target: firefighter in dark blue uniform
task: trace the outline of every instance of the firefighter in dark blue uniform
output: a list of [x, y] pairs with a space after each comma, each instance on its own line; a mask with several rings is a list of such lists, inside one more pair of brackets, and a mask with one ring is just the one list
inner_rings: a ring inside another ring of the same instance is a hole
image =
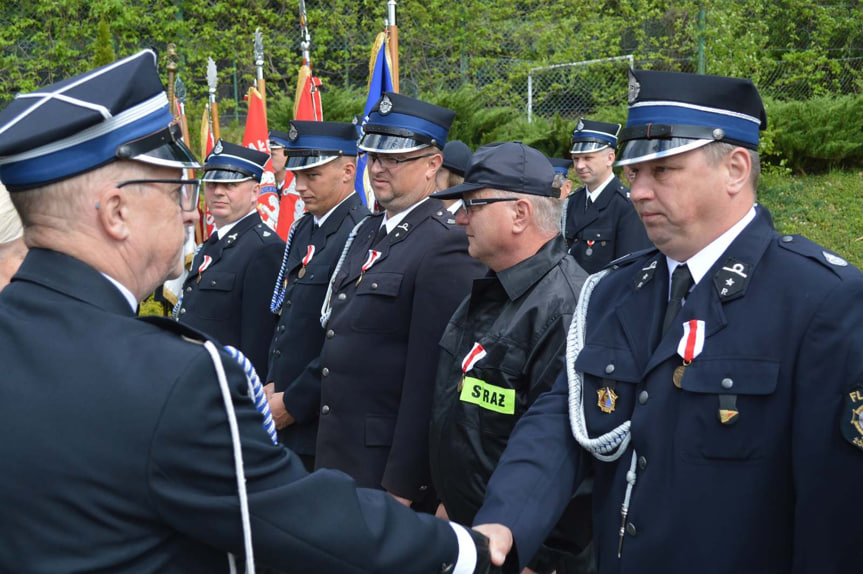
[[570, 252], [581, 266], [590, 273], [595, 273], [612, 261], [629, 253], [652, 247], [650, 242], [629, 198], [629, 191], [616, 176], [612, 170], [620, 124], [593, 121], [581, 118], [573, 132], [571, 154], [575, 172], [584, 185], [570, 194], [565, 205], [564, 233]]
[[320, 312], [330, 279], [350, 232], [368, 213], [354, 189], [357, 150], [354, 124], [347, 123], [307, 121], [293, 121], [285, 137], [286, 169], [293, 173], [297, 191], [305, 203], [307, 213], [295, 223], [289, 235], [281, 269], [275, 287], [271, 309], [280, 316], [270, 348], [268, 375], [271, 407], [281, 442], [300, 455], [309, 470], [314, 469], [314, 453], [320, 404], [320, 366], [317, 361], [326, 334], [320, 323]]
[[442, 150], [455, 112], [395, 93], [386, 93], [371, 111], [359, 148], [368, 154], [369, 175], [377, 202], [385, 210], [366, 219], [348, 241], [349, 250], [333, 278], [325, 314], [327, 335], [321, 354], [322, 397], [315, 466], [344, 470], [362, 486], [385, 489], [402, 502], [432, 511], [436, 502], [431, 492], [428, 456], [428, 433], [439, 338], [457, 305], [469, 291], [473, 279], [483, 274], [483, 266], [468, 255], [466, 235], [439, 200], [427, 197], [435, 190], [435, 177], [442, 160]]
[[382, 492], [359, 489], [347, 475], [329, 470], [308, 475], [295, 455], [270, 439], [249, 396], [249, 381], [233, 357], [195, 330], [165, 318], [136, 318], [136, 303], [169, 277], [180, 276], [184, 226], [195, 223], [198, 182], [183, 180], [181, 168], [201, 167], [182, 142], [157, 72], [154, 53], [147, 50], [111, 65], [16, 98], [0, 114], [0, 175], [22, 216], [30, 252], [10, 284], [0, 294], [0, 420], [0, 458], [5, 462], [0, 477], [0, 572], [226, 573], [242, 552], [251, 568], [257, 561], [286, 571], [324, 574], [486, 572], [488, 553], [476, 547], [485, 540], [464, 528], [411, 512]]
[[278, 273], [285, 244], [273, 230], [263, 222], [256, 208], [263, 168], [269, 156], [259, 151], [219, 140], [204, 164], [204, 189], [207, 205], [215, 220], [216, 228], [194, 258], [190, 272], [183, 286], [182, 297], [176, 316], [179, 322], [204, 332], [224, 344], [236, 347], [250, 359], [262, 380], [266, 380], [268, 350], [277, 318], [270, 311], [272, 288]]
[[863, 416], [863, 274], [837, 254], [802, 237], [777, 234], [765, 209], [756, 203], [759, 130], [767, 126], [760, 96], [751, 81], [723, 77], [635, 70], [630, 79], [630, 109], [620, 161], [629, 172], [632, 201], [657, 249], [632, 255], [587, 281], [571, 328], [567, 371], [521, 420], [489, 485], [486, 501], [476, 520], [494, 536], [493, 546], [505, 548], [513, 533], [519, 562], [529, 557], [553, 522], [544, 515], [556, 516], [589, 466], [594, 468], [594, 536], [600, 573], [851, 572], [863, 565], [859, 518], [863, 512]]

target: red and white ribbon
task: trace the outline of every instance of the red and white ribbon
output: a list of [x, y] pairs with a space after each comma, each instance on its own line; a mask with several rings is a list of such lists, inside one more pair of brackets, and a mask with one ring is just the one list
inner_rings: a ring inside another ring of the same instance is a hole
[[462, 366], [463, 373], [467, 373], [481, 359], [487, 355], [487, 353], [479, 342], [475, 342], [472, 349], [463, 359]]
[[200, 274], [209, 267], [213, 260], [211, 256], [207, 255], [204, 255], [203, 261], [199, 267], [198, 270], [198, 274]]
[[302, 261], [302, 265], [307, 266], [313, 258], [315, 250], [315, 245], [307, 245], [307, 253]]
[[705, 322], [701, 320], [690, 320], [683, 324], [684, 329], [683, 334], [677, 348], [677, 352], [686, 362], [690, 362], [702, 352], [704, 346], [705, 334]]
[[369, 253], [367, 259], [363, 265], [361, 270], [364, 272], [371, 268], [377, 261], [381, 257], [382, 252], [374, 250], [369, 250]]

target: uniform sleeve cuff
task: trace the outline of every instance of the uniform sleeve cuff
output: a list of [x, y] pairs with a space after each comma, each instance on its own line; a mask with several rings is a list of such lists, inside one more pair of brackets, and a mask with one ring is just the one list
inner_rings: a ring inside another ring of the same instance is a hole
[[473, 574], [475, 570], [477, 562], [477, 551], [475, 542], [466, 528], [450, 521], [450, 525], [453, 529], [457, 537], [459, 549], [458, 559], [451, 574]]

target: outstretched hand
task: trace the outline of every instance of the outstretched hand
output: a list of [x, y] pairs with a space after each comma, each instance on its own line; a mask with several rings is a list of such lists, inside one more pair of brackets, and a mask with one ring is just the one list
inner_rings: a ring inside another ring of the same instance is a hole
[[501, 524], [482, 524], [473, 527], [473, 529], [485, 535], [489, 540], [489, 552], [492, 563], [496, 566], [502, 566], [513, 545], [513, 538], [512, 531], [507, 527]]

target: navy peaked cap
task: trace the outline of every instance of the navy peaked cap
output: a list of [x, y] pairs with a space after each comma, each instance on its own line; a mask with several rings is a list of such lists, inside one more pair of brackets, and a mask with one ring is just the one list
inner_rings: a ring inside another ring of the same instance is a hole
[[621, 128], [621, 124], [596, 121], [580, 118], [577, 123], [572, 135], [571, 142], [572, 146], [570, 152], [571, 154], [588, 153], [610, 147], [616, 147], [618, 142], [617, 137]]
[[20, 191], [49, 184], [91, 170], [119, 159], [128, 159], [162, 166], [194, 168], [201, 166], [180, 138], [180, 128], [175, 124], [156, 66], [156, 54], [148, 49], [134, 55], [97, 69], [53, 84], [30, 93], [20, 94], [0, 113], [0, 178], [10, 191]]
[[767, 128], [766, 112], [757, 89], [751, 80], [719, 76], [645, 70], [629, 70], [629, 111], [627, 123], [620, 136], [620, 141], [624, 144], [617, 165], [626, 165], [682, 153], [716, 141], [724, 142], [757, 150], [759, 143], [759, 131]]
[[442, 167], [443, 167], [458, 175], [463, 177], [471, 160], [473, 153], [469, 147], [464, 143], [458, 140], [448, 141], [443, 149], [443, 158]]
[[242, 181], [253, 179], [260, 182], [266, 165], [270, 158], [269, 154], [250, 148], [224, 141], [220, 138], [216, 143], [211, 153], [207, 156], [204, 167], [203, 181], [219, 182], [224, 181]]
[[285, 152], [287, 156], [286, 169], [294, 171], [322, 165], [342, 156], [357, 156], [357, 143], [356, 128], [354, 124], [341, 122], [305, 121], [294, 120], [290, 122], [289, 130], [284, 141]]
[[381, 153], [403, 153], [434, 145], [442, 149], [445, 145], [452, 122], [455, 116], [455, 111], [392, 92], [386, 92], [372, 109], [363, 128], [363, 135], [358, 147], [363, 151]]
[[487, 188], [541, 196], [558, 197], [560, 190], [553, 187], [555, 172], [549, 160], [542, 152], [519, 142], [490, 143], [477, 149], [466, 172], [464, 183], [433, 194], [432, 197], [444, 199], [460, 197], [467, 192]]
[[555, 173], [560, 174], [567, 176], [568, 174], [568, 170], [573, 166], [573, 162], [571, 159], [557, 158], [549, 158], [555, 172]]

